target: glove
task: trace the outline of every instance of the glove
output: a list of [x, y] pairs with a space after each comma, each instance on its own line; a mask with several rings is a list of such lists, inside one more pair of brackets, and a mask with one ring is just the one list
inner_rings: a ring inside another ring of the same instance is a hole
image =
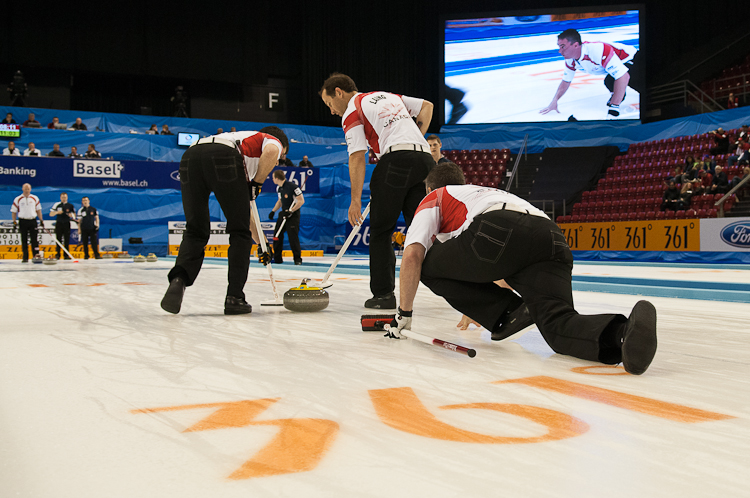
[[291, 211], [287, 210], [282, 210], [280, 213], [280, 217], [285, 218], [287, 218], [291, 216]]
[[248, 184], [249, 193], [251, 202], [257, 198], [261, 191], [262, 185], [262, 183], [255, 182], [254, 180], [251, 180]]
[[610, 104], [608, 105], [609, 109], [608, 112], [607, 119], [614, 119], [619, 117], [620, 113], [620, 105]]
[[390, 327], [384, 337], [395, 339], [400, 339], [404, 337], [401, 333], [402, 329], [411, 330], [412, 311], [403, 311], [399, 306], [397, 314], [390, 324]]
[[274, 212], [273, 210], [269, 212], [268, 218], [269, 220], [273, 220], [275, 215], [275, 210]]
[[13, 228], [16, 229], [18, 228], [18, 220], [13, 220]]
[[272, 255], [267, 251], [265, 252], [259, 253], [258, 258], [259, 262], [265, 266], [269, 264], [270, 263], [272, 259]]

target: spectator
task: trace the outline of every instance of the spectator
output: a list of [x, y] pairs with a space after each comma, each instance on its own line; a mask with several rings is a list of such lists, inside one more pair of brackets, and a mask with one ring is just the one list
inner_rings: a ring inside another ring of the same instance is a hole
[[684, 163], [685, 161], [684, 171], [688, 171], [692, 169], [693, 165], [696, 161], [694, 157], [690, 155], [686, 157]]
[[3, 124], [16, 124], [16, 122], [13, 118], [13, 117], [12, 113], [7, 113], [5, 119], [0, 123]]
[[436, 135], [433, 134], [427, 137], [427, 141], [430, 146], [430, 152], [432, 156], [436, 163], [451, 162], [443, 156], [441, 151], [442, 145], [440, 138]]
[[681, 167], [680, 166], [676, 166], [671, 176], [666, 177], [666, 183], [668, 184], [671, 182], [673, 182], [681, 185], [683, 181], [683, 171]]
[[298, 167], [311, 168], [313, 167], [313, 165], [309, 160], [308, 156], [304, 155], [302, 160], [298, 165]]
[[682, 187], [680, 193], [679, 200], [677, 204], [677, 210], [686, 210], [690, 208], [691, 198], [695, 195], [694, 186], [694, 182], [690, 181], [686, 181]]
[[71, 152], [68, 156], [68, 157], [73, 158], [79, 158], [82, 156], [77, 152], [77, 148], [76, 146], [72, 146], [71, 148]]
[[225, 132], [224, 131], [223, 128], [218, 128], [216, 134], [220, 134]]
[[723, 128], [719, 127], [718, 129], [713, 131], [709, 132], [709, 134], [713, 135], [713, 138], [717, 145], [713, 147], [710, 150], [711, 155], [727, 154], [729, 147], [729, 138]]
[[708, 192], [712, 194], [719, 193], [724, 193], [728, 192], [729, 188], [728, 178], [726, 174], [721, 166], [717, 166], [715, 170], [715, 174], [710, 188]]
[[83, 123], [81, 118], [79, 116], [75, 121], [73, 125], [71, 125], [71, 129], [73, 130], [80, 131], [87, 131], [87, 126]]
[[25, 99], [28, 94], [28, 86], [22, 73], [19, 69], [14, 75], [13, 79], [7, 88], [11, 101], [10, 106], [26, 107]]
[[47, 126], [48, 129], [58, 129], [59, 125], [60, 127], [59, 118], [57, 117], [53, 117], [52, 122], [50, 122]]
[[165, 125], [162, 125], [161, 135], [173, 135], [173, 134], [169, 129], [167, 124], [163, 124]]
[[730, 93], [728, 97], [728, 99], [726, 108], [729, 109], [737, 108], [739, 105], [738, 98], [733, 95], [735, 94], [731, 93]]
[[740, 131], [740, 132], [737, 137], [737, 142], [736, 140], [735, 145], [739, 145], [739, 142], [742, 141], [749, 142], [750, 140], [750, 136], [748, 128], [748, 125], [742, 125]]
[[669, 209], [676, 211], [678, 209], [678, 205], [680, 201], [680, 190], [678, 189], [674, 179], [669, 181], [669, 185], [668, 189], [664, 192], [662, 205], [660, 210], [665, 211]]
[[234, 132], [238, 131], [235, 129], [237, 128], [233, 126], [233, 127], [230, 128], [230, 132]]
[[9, 155], [20, 156], [21, 154], [19, 150], [15, 147], [15, 143], [11, 140], [8, 144], [8, 147], [3, 150], [3, 155]]
[[101, 154], [97, 151], [96, 152], [94, 144], [88, 144], [88, 149], [85, 155], [86, 158], [101, 158]]
[[40, 151], [39, 150], [35, 148], [35, 144], [32, 142], [30, 142], [28, 148], [24, 151], [23, 155], [26, 156], [30, 156], [39, 157], [42, 155]]
[[144, 133], [151, 135], [158, 135], [159, 133], [159, 131], [156, 124], [152, 124], [151, 127]]
[[55, 143], [54, 145], [53, 143], [53, 150], [48, 153], [47, 156], [52, 157], [65, 157], [64, 153], [61, 150], [60, 152], [60, 148], [59, 144]]
[[708, 189], [709, 188], [711, 184], [713, 179], [713, 175], [709, 173], [705, 170], [699, 170], [698, 176], [704, 188]]
[[716, 162], [712, 157], [708, 155], [704, 155], [703, 160], [703, 164], [702, 169], [706, 170], [709, 173], [713, 174], [715, 170], [716, 164]]
[[692, 193], [693, 191], [693, 196], [700, 196], [704, 194], [705, 192], [705, 187], [703, 186], [700, 178], [695, 178], [697, 179], [693, 181]]
[[286, 154], [281, 154], [281, 155], [278, 162], [278, 166], [287, 167], [294, 167], [294, 166], [293, 162], [286, 157]]
[[744, 141], [739, 141], [739, 144], [734, 154], [727, 159], [727, 166], [730, 167], [734, 166], [736, 163], [750, 160], [750, 142]]
[[34, 128], [41, 128], [41, 123], [35, 119], [35, 117], [34, 113], [29, 113], [28, 118], [23, 124], [23, 127]]
[[736, 176], [732, 179], [731, 186], [730, 190], [736, 186], [743, 180], [750, 175], [750, 166], [745, 166], [741, 174]]

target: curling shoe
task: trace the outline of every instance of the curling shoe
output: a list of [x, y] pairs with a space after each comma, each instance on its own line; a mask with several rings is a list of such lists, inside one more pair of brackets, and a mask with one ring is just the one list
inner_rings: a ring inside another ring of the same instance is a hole
[[252, 312], [252, 306], [246, 302], [244, 298], [239, 298], [231, 296], [227, 296], [225, 302], [224, 315], [231, 315], [248, 314]]
[[531, 317], [527, 306], [522, 300], [514, 310], [506, 312], [504, 317], [498, 330], [490, 332], [492, 341], [499, 341], [511, 336], [534, 324], [534, 321]]
[[656, 310], [650, 302], [643, 300], [636, 303], [622, 331], [622, 361], [624, 369], [629, 373], [635, 375], [641, 375], [646, 371], [653, 359], [657, 348], [656, 323]]
[[377, 296], [367, 300], [364, 305], [366, 308], [375, 309], [396, 309], [397, 307], [395, 295], [392, 291], [391, 293], [385, 295]]
[[164, 297], [161, 302], [161, 307], [166, 311], [173, 314], [179, 313], [186, 286], [185, 281], [179, 277], [175, 277], [170, 283], [169, 287], [166, 292]]

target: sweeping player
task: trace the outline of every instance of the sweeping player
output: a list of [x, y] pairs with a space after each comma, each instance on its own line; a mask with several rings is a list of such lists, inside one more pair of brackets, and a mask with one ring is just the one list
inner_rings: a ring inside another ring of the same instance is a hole
[[[288, 150], [288, 139], [282, 130], [273, 125], [257, 131], [247, 131], [223, 133], [198, 140], [186, 151], [181, 160], [179, 170], [183, 206], [187, 223], [175, 265], [168, 275], [170, 285], [161, 303], [163, 309], [171, 313], [179, 313], [185, 288], [193, 284], [200, 270], [210, 233], [209, 195], [214, 193], [227, 220], [226, 230], [229, 235], [230, 243], [228, 254], [228, 285], [224, 308], [224, 314], [246, 314], [252, 311], [251, 305], [246, 302], [243, 290], [247, 278], [253, 237], [258, 241], [263, 234], [256, 233], [255, 225], [250, 223], [250, 201], [256, 199], [264, 181], [278, 161], [281, 154]], [[258, 256], [263, 265], [270, 262], [270, 254], [263, 253]]]
[[593, 42], [582, 42], [579, 32], [574, 29], [567, 29], [558, 36], [558, 43], [559, 53], [565, 58], [565, 68], [560, 85], [550, 104], [538, 112], [545, 114], [554, 111], [559, 112], [557, 105], [558, 101], [568, 90], [577, 70], [594, 75], [605, 75], [604, 84], [611, 93], [611, 97], [607, 104], [608, 109], [606, 118], [615, 119], [620, 116], [620, 105], [625, 97], [628, 86], [640, 92], [642, 83], [636, 58], [638, 51], [634, 46], [617, 43]]
[[[282, 253], [283, 249], [284, 233], [287, 233], [295, 265], [300, 265], [302, 261], [301, 256], [301, 249], [298, 236], [300, 220], [300, 209], [305, 201], [301, 190], [297, 184], [286, 180], [285, 172], [281, 170], [275, 170], [272, 176], [273, 182], [277, 185], [278, 199], [275, 205], [269, 213], [269, 219], [273, 219], [276, 210], [282, 209], [274, 230], [275, 234], [273, 244], [274, 263], [279, 264], [283, 263]], [[283, 228], [279, 231], [280, 226], [283, 222]]]
[[[448, 163], [435, 166], [426, 180], [428, 194], [420, 204], [406, 239], [400, 272], [400, 308], [389, 335], [399, 339], [402, 328], [410, 331], [414, 297], [420, 280], [436, 294], [445, 298], [451, 306], [490, 330], [494, 340], [504, 339], [535, 322], [547, 344], [556, 352], [606, 364], [622, 363], [627, 372], [640, 375], [649, 367], [656, 350], [656, 311], [649, 301], [638, 301], [628, 318], [618, 314], [580, 315], [573, 307], [571, 280], [573, 257], [565, 238], [558, 226], [541, 211], [522, 199], [501, 190], [464, 184], [463, 174], [457, 165]], [[521, 299], [512, 291], [494, 284], [501, 279], [520, 294]]]
[[370, 179], [371, 198], [369, 251], [370, 257], [370, 287], [374, 297], [365, 302], [366, 308], [393, 309], [397, 306], [394, 294], [395, 280], [395, 257], [391, 242], [391, 237], [402, 211], [408, 229], [417, 206], [425, 194], [423, 180], [434, 164], [429, 146], [424, 137], [432, 117], [433, 104], [425, 100], [379, 91], [360, 94], [352, 78], [335, 72], [324, 83], [320, 93], [322, 99], [334, 115], [341, 116], [348, 148], [351, 185], [351, 203], [348, 214], [349, 222], [353, 225], [360, 223], [362, 210], [361, 200], [366, 168], [366, 153], [369, 146], [379, 159]]

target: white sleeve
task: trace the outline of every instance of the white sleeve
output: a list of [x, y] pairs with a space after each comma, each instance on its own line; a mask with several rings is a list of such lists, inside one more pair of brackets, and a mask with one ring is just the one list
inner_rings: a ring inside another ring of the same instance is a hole
[[361, 123], [350, 128], [345, 135], [346, 139], [348, 154], [351, 155], [356, 152], [362, 151], [366, 151], [368, 148], [367, 142], [364, 131], [364, 127]]
[[401, 98], [406, 108], [410, 115], [410, 116], [414, 117], [418, 115], [421, 110], [424, 100], [425, 99], [413, 98], [415, 97], [402, 96]]
[[418, 211], [409, 227], [404, 244], [404, 249], [410, 245], [416, 243], [421, 244], [427, 252], [431, 247], [439, 231], [440, 223], [440, 209], [436, 204], [435, 206]]
[[268, 145], [272, 145], [276, 147], [278, 151], [276, 155], [277, 161], [280, 157], [283, 147], [280, 141], [274, 138], [265, 137], [262, 144], [261, 149], [263, 153]]
[[11, 206], [11, 210], [10, 208], [11, 213], [18, 213], [19, 211], [18, 207], [17, 206], [18, 198], [16, 198]]
[[566, 82], [572, 82], [574, 78], [575, 74], [575, 64], [572, 59], [567, 59], [564, 61], [565, 67], [563, 74], [562, 80]]

